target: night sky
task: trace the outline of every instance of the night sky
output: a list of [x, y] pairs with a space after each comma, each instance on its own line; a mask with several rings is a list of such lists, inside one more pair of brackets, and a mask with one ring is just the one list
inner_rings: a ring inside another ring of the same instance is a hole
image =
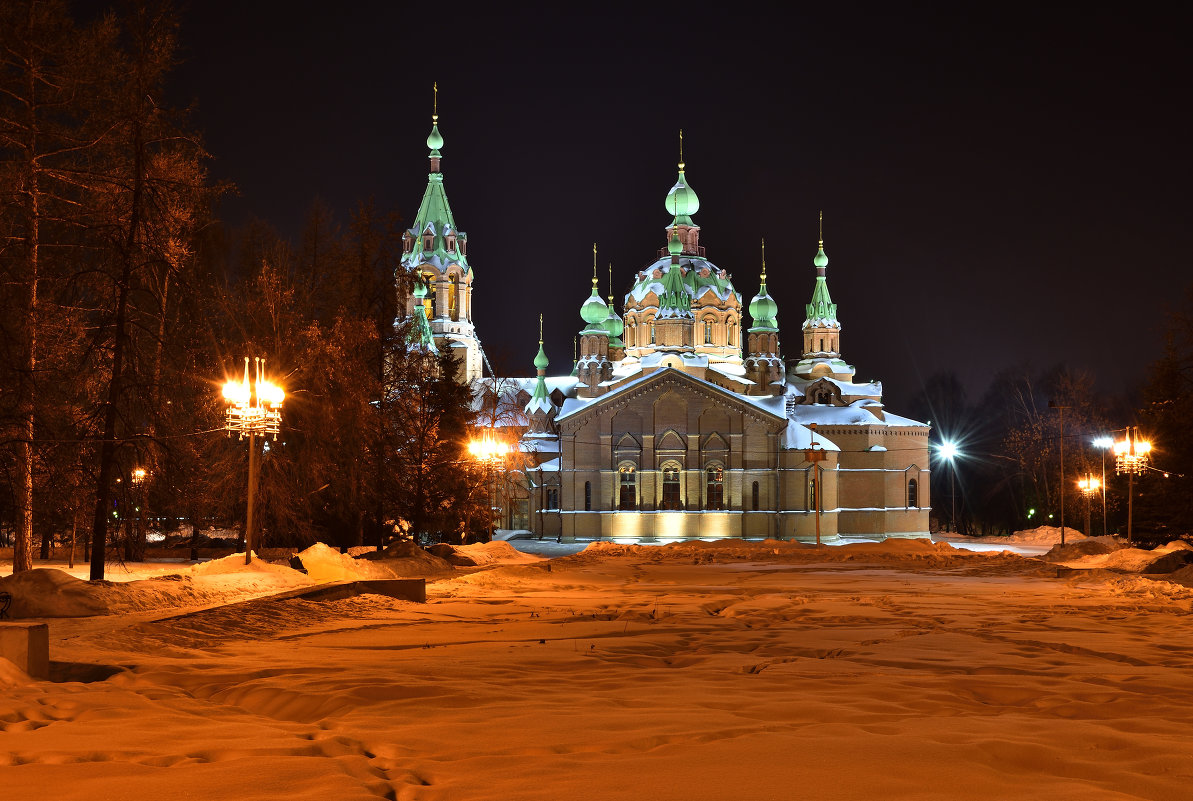
[[678, 128], [684, 128], [687, 178], [702, 200], [697, 221], [710, 259], [730, 272], [746, 304], [757, 290], [760, 238], [766, 237], [768, 270], [787, 356], [798, 356], [804, 304], [812, 294], [818, 211], [824, 209], [829, 285], [843, 324], [843, 351], [861, 379], [882, 379], [895, 412], [936, 370], [955, 369], [976, 401], [995, 372], [1023, 363], [1090, 368], [1110, 393], [1137, 385], [1161, 346], [1161, 317], [1189, 282], [1193, 258], [1189, 25], [1193, 19], [1148, 9], [1059, 11], [1020, 6], [854, 4], [788, 9], [725, 3], [715, 15], [692, 5], [555, 4], [533, 11], [451, 4], [339, 3], [302, 14], [303, 4], [196, 0], [183, 16], [183, 61], [172, 88], [177, 103], [196, 102], [195, 120], [215, 158], [213, 175], [236, 183], [241, 193], [220, 211], [232, 225], [257, 215], [294, 237], [315, 196], [330, 204], [342, 221], [362, 198], [412, 219], [425, 186], [432, 81], [439, 81], [445, 184], [475, 272], [475, 323], [491, 359], [531, 376], [539, 312], [545, 313], [550, 374], [569, 371], [573, 336], [584, 324], [577, 312], [590, 287], [592, 242], [598, 242], [602, 295], [611, 261], [618, 296], [665, 241], [664, 197], [676, 178]]

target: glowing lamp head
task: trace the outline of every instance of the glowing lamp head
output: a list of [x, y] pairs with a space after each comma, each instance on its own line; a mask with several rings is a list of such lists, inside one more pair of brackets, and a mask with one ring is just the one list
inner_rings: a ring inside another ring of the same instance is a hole
[[283, 403], [285, 396], [284, 390], [280, 387], [274, 384], [267, 382], [258, 383], [258, 398], [265, 404], [273, 406], [278, 406]]
[[1092, 445], [1097, 448], [1104, 449], [1113, 447], [1114, 443], [1113, 439], [1109, 437], [1104, 436], [1095, 439], [1092, 441]]
[[942, 458], [951, 461], [959, 455], [959, 451], [957, 445], [952, 442], [944, 442], [938, 447], [938, 451]]
[[224, 384], [222, 392], [224, 399], [239, 405], [247, 405], [250, 399], [250, 389], [249, 384], [235, 381], [229, 381]]

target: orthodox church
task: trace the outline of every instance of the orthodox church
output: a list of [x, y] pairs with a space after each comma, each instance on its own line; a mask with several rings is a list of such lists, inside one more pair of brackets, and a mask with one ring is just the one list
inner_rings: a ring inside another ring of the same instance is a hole
[[435, 115], [429, 140], [431, 170], [426, 191], [412, 228], [406, 233], [403, 267], [421, 277], [405, 309], [413, 319], [412, 340], [428, 351], [448, 347], [461, 351], [461, 378], [516, 409], [522, 464], [515, 472], [517, 488], [503, 504], [503, 525], [559, 539], [766, 537], [803, 540], [927, 536], [929, 506], [929, 426], [885, 411], [880, 382], [854, 383], [855, 369], [842, 359], [839, 311], [829, 294], [823, 237], [813, 260], [815, 282], [802, 327], [799, 359], [785, 359], [781, 351], [779, 309], [768, 292], [764, 242], [758, 291], [746, 308], [729, 272], [708, 259], [695, 218], [701, 203], [686, 178], [682, 154], [676, 183], [666, 195], [665, 244], [635, 276], [618, 312], [613, 295], [599, 296], [595, 244], [591, 294], [581, 303], [577, 359], [571, 374], [549, 376], [541, 333], [533, 378], [481, 378], [482, 350], [472, 322], [472, 271], [467, 259], [467, 237], [455, 227], [440, 173], [442, 139]]

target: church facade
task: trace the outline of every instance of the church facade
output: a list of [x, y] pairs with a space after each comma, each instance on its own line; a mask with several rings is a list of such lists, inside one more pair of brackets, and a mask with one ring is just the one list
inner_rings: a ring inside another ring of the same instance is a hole
[[521, 447], [529, 456], [527, 509], [522, 523], [537, 535], [563, 539], [767, 537], [813, 541], [852, 536], [870, 538], [927, 536], [929, 507], [929, 426], [886, 411], [880, 382], [854, 383], [855, 369], [841, 358], [841, 322], [829, 293], [823, 238], [813, 261], [815, 282], [800, 333], [800, 358], [789, 361], [782, 355], [777, 305], [768, 293], [764, 243], [758, 292], [745, 308], [729, 273], [709, 260], [693, 217], [700, 205], [680, 162], [678, 180], [667, 195], [667, 240], [653, 261], [635, 275], [619, 316], [611, 296], [607, 305], [597, 292], [594, 262], [593, 290], [581, 307], [578, 359], [572, 376], [549, 377], [542, 341], [535, 362], [537, 378], [524, 381], [528, 426]]

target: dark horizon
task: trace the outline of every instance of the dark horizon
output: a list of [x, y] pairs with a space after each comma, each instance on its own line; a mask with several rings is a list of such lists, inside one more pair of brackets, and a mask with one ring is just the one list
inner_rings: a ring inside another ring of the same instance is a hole
[[490, 355], [531, 376], [539, 312], [544, 314], [551, 375], [570, 371], [572, 343], [590, 286], [592, 242], [598, 243], [602, 295], [610, 260], [619, 297], [666, 239], [663, 199], [675, 180], [679, 129], [684, 128], [687, 177], [702, 201], [697, 221], [710, 259], [729, 271], [746, 305], [758, 288], [759, 239], [767, 239], [768, 287], [777, 301], [785, 355], [797, 355], [803, 306], [811, 296], [818, 212], [824, 210], [829, 284], [843, 323], [843, 352], [861, 380], [880, 378], [897, 413], [933, 372], [955, 369], [975, 402], [996, 372], [1028, 361], [1038, 369], [1061, 363], [1096, 373], [1100, 389], [1118, 394], [1138, 383], [1160, 351], [1163, 308], [1188, 282], [1191, 159], [1182, 137], [1193, 119], [1182, 93], [1190, 67], [1181, 18], [1020, 8], [816, 9], [715, 16], [640, 8], [633, 18], [562, 11], [462, 15], [423, 33], [412, 15], [368, 4], [337, 9], [338, 17], [300, 15], [279, 4], [234, 5], [222, 1], [196, 4], [182, 15], [183, 62], [173, 88], [180, 102], [198, 101], [195, 119], [214, 157], [213, 176], [237, 183], [240, 195], [225, 202], [221, 215], [232, 226], [258, 216], [293, 238], [316, 196], [328, 203], [342, 223], [360, 200], [412, 219], [425, 185], [432, 81], [439, 81], [444, 180], [457, 222], [469, 235], [478, 334]]

